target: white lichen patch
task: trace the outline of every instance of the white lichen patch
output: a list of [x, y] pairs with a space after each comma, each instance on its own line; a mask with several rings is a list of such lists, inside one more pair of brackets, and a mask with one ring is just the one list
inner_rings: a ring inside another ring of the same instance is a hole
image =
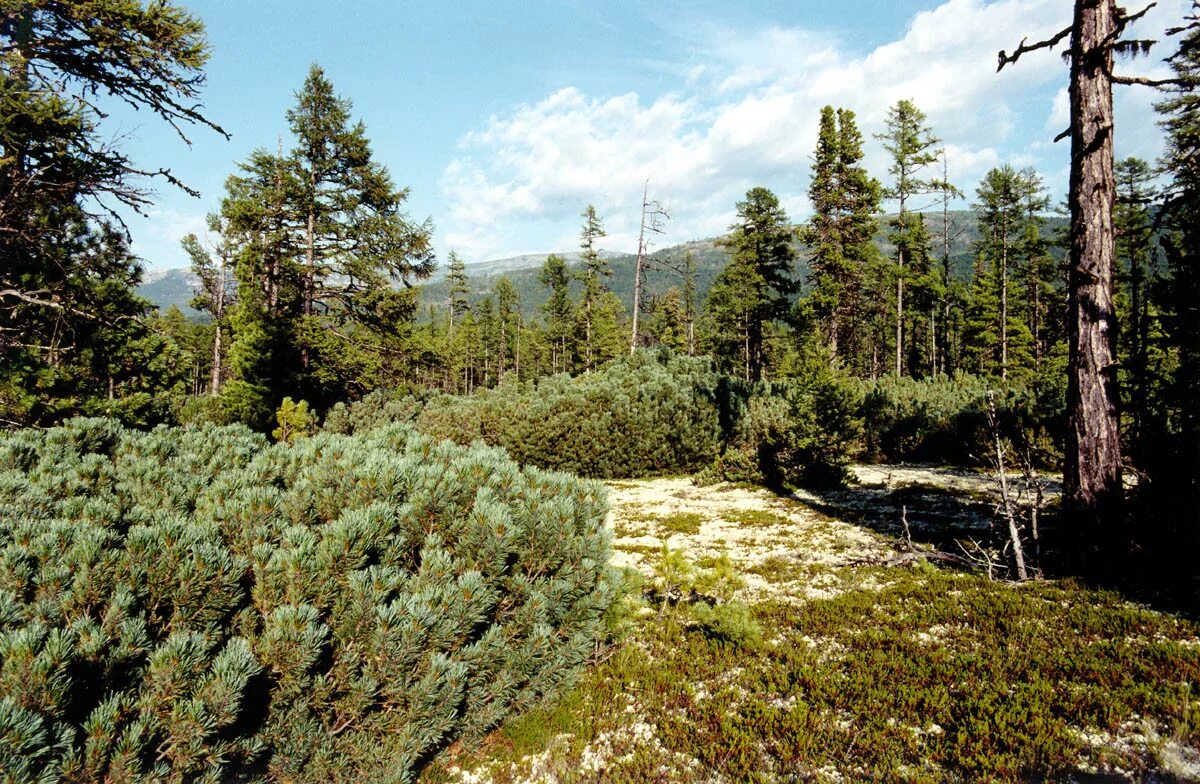
[[[725, 555], [734, 563], [744, 583], [737, 595], [743, 602], [770, 599], [799, 602], [836, 595], [846, 584], [819, 572], [866, 558], [881, 557], [889, 550], [882, 538], [863, 528], [829, 518], [801, 500], [783, 499], [764, 490], [728, 485], [696, 486], [687, 478], [662, 478], [609, 484], [611, 509], [607, 524], [614, 530], [614, 565], [632, 567], [651, 577], [664, 541], [694, 563], [706, 563]], [[671, 524], [684, 516], [700, 522], [694, 534], [671, 529]], [[771, 569], [771, 563], [788, 565], [777, 574]], [[639, 535], [621, 535], [636, 530]]]

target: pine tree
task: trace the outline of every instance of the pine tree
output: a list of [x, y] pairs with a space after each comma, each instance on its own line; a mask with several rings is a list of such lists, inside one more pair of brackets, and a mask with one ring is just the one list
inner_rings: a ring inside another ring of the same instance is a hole
[[688, 333], [689, 323], [683, 296], [678, 287], [670, 287], [665, 293], [651, 302], [648, 334], [655, 344], [665, 346], [681, 353], [686, 353], [688, 349]]
[[584, 223], [581, 233], [581, 257], [584, 266], [583, 271], [584, 292], [581, 309], [584, 332], [583, 349], [583, 364], [585, 372], [591, 372], [597, 365], [593, 331], [593, 324], [598, 301], [607, 289], [604, 281], [611, 273], [608, 263], [602, 256], [596, 244], [598, 240], [607, 235], [596, 213], [594, 206], [589, 204], [583, 213]]
[[1025, 227], [1030, 220], [1036, 221], [1040, 205], [1044, 206], [1040, 181], [1031, 170], [1018, 171], [1007, 164], [987, 172], [977, 191], [976, 211], [982, 238], [977, 249], [978, 258], [968, 342], [976, 356], [974, 372], [996, 375], [1006, 380], [1016, 369], [1018, 380], [1029, 381], [1034, 363], [1032, 338], [1021, 315], [1023, 308], [1023, 292], [1013, 284], [1019, 253], [1026, 235]]
[[190, 304], [195, 309], [209, 314], [213, 321], [213, 340], [209, 394], [217, 397], [226, 374], [225, 358], [228, 348], [225, 338], [230, 328], [229, 317], [236, 304], [237, 290], [234, 284], [234, 257], [237, 251], [225, 221], [219, 214], [210, 214], [205, 218], [213, 244], [206, 248], [195, 234], [185, 236], [181, 244], [191, 260], [191, 270], [200, 283], [200, 289]]
[[[338, 97], [320, 67], [313, 65], [297, 98], [297, 106], [287, 113], [288, 124], [297, 144], [288, 161], [297, 190], [290, 208], [299, 228], [302, 252], [304, 333], [327, 336], [329, 321], [344, 329], [377, 326], [386, 332], [395, 329], [390, 317], [412, 318], [403, 297], [390, 297], [390, 285], [427, 277], [433, 270], [429, 225], [415, 225], [400, 211], [408, 192], [395, 189], [387, 170], [373, 159], [363, 123], [350, 124], [351, 101]], [[311, 340], [300, 341], [301, 363], [307, 372], [316, 346]], [[332, 364], [353, 339], [333, 342], [334, 351], [326, 351], [325, 362]], [[314, 399], [331, 398], [323, 383], [313, 390]]]
[[285, 394], [296, 393], [320, 408], [339, 398], [358, 395], [377, 385], [398, 383], [428, 371], [433, 347], [418, 339], [412, 324], [417, 305], [411, 282], [428, 276], [433, 268], [429, 224], [416, 225], [401, 211], [407, 192], [395, 188], [385, 167], [374, 161], [362, 122], [350, 124], [350, 101], [337, 96], [321, 69], [313, 65], [287, 119], [297, 147], [285, 156], [281, 139], [276, 155], [258, 149], [242, 167], [242, 174], [230, 178], [222, 210], [232, 230], [241, 234], [246, 244], [238, 264], [239, 290], [253, 289], [256, 294], [244, 296], [236, 319], [232, 363], [238, 383], [230, 394], [237, 399], [238, 417], [263, 427], [262, 414], [274, 410]]
[[469, 288], [465, 265], [455, 252], [451, 251], [448, 257], [447, 278], [448, 287], [447, 308], [447, 332], [445, 342], [445, 362], [446, 380], [444, 386], [447, 390], [453, 392], [457, 390], [461, 381], [464, 389], [466, 385], [466, 343], [461, 334], [456, 334], [456, 324], [461, 327], [462, 321], [469, 308], [468, 296]]
[[729, 351], [737, 343], [743, 377], [748, 381], [759, 381], [768, 362], [765, 347], [765, 327], [770, 322], [787, 318], [791, 308], [791, 298], [800, 288], [792, 276], [795, 253], [791, 245], [794, 231], [776, 196], [766, 188], [757, 187], [749, 190], [744, 201], [737, 203], [739, 222], [731, 226], [731, 234], [725, 242], [731, 251], [730, 260], [710, 290], [708, 306], [727, 363], [734, 355]]
[[1128, 371], [1121, 386], [1126, 393], [1124, 409], [1129, 413], [1130, 440], [1133, 445], [1132, 454], [1140, 458], [1146, 454], [1141, 440], [1148, 415], [1150, 378], [1150, 352], [1151, 312], [1148, 294], [1153, 276], [1151, 250], [1152, 227], [1149, 207], [1156, 197], [1151, 185], [1155, 175], [1148, 163], [1136, 158], [1128, 158], [1115, 164], [1115, 177], [1117, 189], [1114, 223], [1116, 234], [1115, 256], [1118, 267], [1116, 303], [1120, 328], [1118, 347], [1122, 365]]
[[496, 312], [498, 337], [497, 346], [497, 381], [503, 382], [508, 372], [515, 372], [519, 380], [520, 372], [520, 351], [521, 319], [520, 300], [516, 289], [507, 276], [501, 276], [494, 286], [493, 295], [497, 304]]
[[449, 331], [453, 337], [454, 324], [456, 319], [460, 319], [469, 308], [467, 296], [469, 289], [465, 265], [455, 252], [451, 251], [448, 257], [447, 280], [449, 285], [447, 307]]
[[683, 288], [681, 292], [683, 303], [687, 334], [686, 348], [688, 356], [695, 356], [696, 347], [695, 331], [696, 311], [696, 273], [695, 260], [691, 251], [687, 251], [684, 255], [682, 272], [683, 276]]
[[1164, 551], [1179, 555], [1182, 573], [1194, 579], [1197, 573], [1194, 554], [1200, 543], [1200, 513], [1194, 500], [1200, 492], [1200, 344], [1200, 228], [1200, 2], [1194, 2], [1190, 13], [1174, 33], [1180, 36], [1177, 48], [1169, 59], [1176, 81], [1167, 88], [1167, 97], [1157, 105], [1166, 135], [1166, 147], [1161, 163], [1171, 179], [1164, 206], [1165, 233], [1162, 242], [1166, 264], [1166, 277], [1154, 296], [1161, 309], [1164, 331], [1174, 355], [1174, 370], [1165, 391], [1167, 408], [1160, 431], [1164, 435], [1153, 454], [1157, 458], [1152, 473], [1165, 516], [1174, 519], [1164, 520]]
[[229, 355], [230, 380], [222, 388], [222, 406], [230, 419], [265, 431], [280, 400], [298, 387], [299, 353], [296, 334], [302, 311], [301, 285], [302, 275], [295, 258], [297, 249], [288, 219], [287, 204], [294, 186], [286, 160], [280, 155], [257, 149], [241, 167], [242, 174], [228, 177], [221, 213], [240, 248], [235, 268], [239, 301], [231, 316], [232, 340]]
[[1022, 192], [1022, 220], [1024, 224], [1018, 247], [1018, 276], [1023, 283], [1024, 293], [1025, 326], [1033, 347], [1034, 372], [1040, 376], [1045, 362], [1063, 339], [1063, 314], [1065, 298], [1061, 283], [1066, 279], [1061, 266], [1050, 252], [1052, 241], [1043, 235], [1044, 224], [1043, 215], [1049, 207], [1049, 198], [1045, 192], [1041, 177], [1030, 168], [1022, 171], [1024, 180]]
[[570, 359], [573, 353], [571, 342], [574, 319], [574, 306], [569, 293], [570, 276], [564, 258], [550, 253], [539, 272], [539, 282], [550, 289], [549, 297], [542, 307], [546, 322], [547, 337], [551, 345], [551, 364], [552, 372], [570, 372], [571, 367]]
[[909, 246], [914, 244], [911, 236], [907, 236], [912, 230], [908, 209], [910, 199], [914, 196], [936, 190], [938, 186], [935, 181], [918, 177], [921, 171], [936, 161], [938, 156], [932, 149], [939, 141], [926, 124], [926, 116], [909, 100], [901, 100], [888, 110], [886, 121], [887, 132], [876, 135], [893, 159], [889, 171], [894, 179], [893, 185], [884, 192], [885, 198], [896, 199], [899, 205], [898, 215], [893, 222], [893, 239], [897, 248], [895, 278], [896, 301], [895, 362], [894, 374], [898, 377], [902, 374], [904, 365], [904, 299], [906, 276], [905, 259]]
[[[95, 96], [103, 95], [152, 114], [178, 131], [197, 124], [224, 133], [197, 108], [208, 51], [202, 23], [174, 2], [132, 3], [120, 0], [68, 3], [33, 0], [0, 6], [0, 260], [0, 427], [53, 421], [100, 400], [111, 409], [136, 359], [124, 353], [118, 335], [127, 336], [130, 346], [143, 338], [147, 304], [133, 293], [141, 273], [128, 251], [126, 234], [107, 219], [119, 204], [139, 211], [151, 203], [145, 178], [158, 176], [184, 188], [167, 170], [151, 171], [133, 161], [101, 128], [104, 115], [96, 109]], [[94, 354], [102, 344], [112, 353], [101, 363]], [[97, 380], [100, 364], [112, 364]]]
[[861, 327], [868, 310], [863, 303], [863, 297], [877, 298], [878, 294], [868, 290], [868, 277], [878, 265], [879, 253], [873, 242], [876, 226], [874, 215], [878, 212], [882, 193], [879, 183], [869, 176], [861, 164], [863, 156], [861, 135], [857, 128], [853, 111], [826, 106], [822, 110], [812, 178], [809, 193], [815, 215], [800, 236], [812, 251], [810, 305], [824, 328], [832, 357], [852, 362], [862, 368], [864, 364], [861, 354]]
[[[1116, 189], [1113, 172], [1113, 84], [1155, 84], [1148, 79], [1114, 75], [1114, 56], [1146, 54], [1155, 41], [1126, 38], [1127, 29], [1150, 9], [1129, 14], [1113, 0], [1075, 0], [1072, 24], [1049, 38], [1029, 45], [1023, 41], [1014, 53], [999, 52], [999, 69], [1017, 61], [1023, 54], [1054, 46], [1069, 36], [1069, 128], [1062, 134], [1071, 138], [1071, 174], [1068, 196], [1071, 218], [1068, 272], [1068, 339], [1067, 434], [1064, 465], [1064, 515], [1067, 528], [1078, 544], [1074, 552], [1081, 566], [1103, 570], [1102, 559], [1123, 557], [1131, 540], [1123, 519], [1124, 492], [1120, 436], [1119, 387], [1115, 349], [1116, 324], [1113, 304], [1114, 248], [1113, 208]], [[1180, 78], [1167, 83], [1184, 84]]]

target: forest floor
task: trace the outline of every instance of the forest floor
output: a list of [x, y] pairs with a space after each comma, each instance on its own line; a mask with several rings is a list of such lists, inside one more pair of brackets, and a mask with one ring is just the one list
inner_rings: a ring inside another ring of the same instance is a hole
[[[936, 568], [912, 552], [985, 538], [996, 510], [996, 482], [982, 473], [908, 466], [856, 467], [857, 483], [846, 489], [781, 497], [760, 489], [730, 485], [696, 486], [689, 477], [609, 482], [615, 565], [625, 569], [630, 593], [613, 623], [617, 638], [567, 695], [506, 723], [478, 748], [452, 747], [423, 773], [424, 782], [788, 782], [1022, 780], [1200, 782], [1200, 625], [1065, 581], [1002, 582], [973, 571]], [[1059, 487], [1043, 482], [1042, 500], [1053, 503]]]

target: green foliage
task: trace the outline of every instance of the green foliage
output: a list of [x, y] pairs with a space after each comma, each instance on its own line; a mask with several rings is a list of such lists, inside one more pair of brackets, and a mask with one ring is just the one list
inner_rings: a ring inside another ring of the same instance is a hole
[[[1069, 780], [1084, 770], [1122, 778], [1171, 780], [1172, 771], [1155, 758], [1155, 743], [1129, 742], [1143, 733], [1190, 745], [1200, 741], [1196, 696], [1200, 678], [1197, 623], [1131, 605], [1114, 595], [1089, 591], [1071, 583], [1029, 583], [1018, 587], [977, 577], [921, 568], [823, 572], [821, 576], [863, 580], [863, 588], [800, 603], [763, 603], [749, 609], [748, 618], [770, 632], [758, 646], [743, 647], [668, 615], [645, 618], [636, 636], [590, 674], [566, 699], [522, 720], [552, 722], [558, 736], [582, 741], [521, 747], [521, 751], [567, 782], [826, 781], [1013, 782]], [[455, 764], [490, 781], [521, 780], [526, 763], [507, 755], [508, 726], [499, 743]], [[614, 738], [611, 752], [598, 767], [594, 761], [596, 738]], [[1101, 739], [1104, 748], [1089, 746], [1088, 737]]]
[[456, 737], [479, 737], [514, 710], [523, 709], [572, 680], [600, 637], [614, 592], [602, 487], [563, 475], [520, 468], [497, 450], [437, 443], [398, 425], [355, 438], [327, 433], [274, 447], [241, 426], [127, 432], [110, 420], [73, 420], [60, 429], [22, 432], [0, 439], [0, 696], [0, 759], [10, 780], [411, 780], [421, 762]]
[[853, 111], [826, 106], [821, 111], [818, 136], [809, 195], [814, 211], [811, 221], [801, 232], [800, 237], [812, 250], [809, 303], [820, 324], [832, 356], [843, 359], [847, 367], [862, 368], [866, 336], [859, 323], [868, 313], [863, 300], [883, 293], [867, 289], [869, 272], [880, 263], [880, 251], [872, 241], [877, 229], [875, 215], [880, 209], [882, 190], [880, 183], [868, 174], [862, 164], [862, 137]]
[[733, 433], [722, 453], [700, 479], [760, 484], [779, 490], [789, 486], [841, 484], [858, 434], [855, 408], [857, 401], [850, 383], [827, 372], [817, 372], [806, 377], [744, 386], [732, 395], [734, 416]]
[[228, 181], [222, 207], [223, 245], [237, 249], [236, 273], [240, 298], [231, 320], [230, 368], [234, 378], [245, 384], [227, 409], [231, 418], [257, 428], [265, 427], [261, 412], [275, 410], [286, 393], [296, 391], [319, 408], [403, 380], [419, 368], [419, 344], [410, 327], [416, 308], [416, 292], [393, 284], [426, 278], [433, 268], [429, 226], [412, 222], [402, 210], [408, 191], [396, 187], [386, 169], [375, 160], [363, 124], [351, 122], [351, 101], [338, 95], [322, 70], [314, 64], [286, 117], [297, 146], [286, 154], [257, 149]]
[[[711, 460], [718, 451], [721, 435], [717, 377], [706, 360], [676, 357], [667, 352], [644, 351], [610, 364], [598, 372], [574, 378], [560, 375], [542, 379], [536, 384], [509, 384], [468, 397], [443, 396], [432, 398], [414, 418], [417, 430], [464, 444], [477, 440], [503, 447], [517, 462], [599, 478], [629, 477], [691, 471]], [[346, 418], [339, 414], [335, 422], [372, 420], [376, 414], [357, 414], [357, 405], [350, 407]], [[389, 403], [388, 410], [407, 417], [414, 403]]]
[[765, 351], [765, 330], [770, 322], [785, 319], [790, 313], [791, 296], [799, 290], [799, 283], [792, 278], [792, 267], [796, 255], [792, 245], [794, 231], [777, 197], [769, 189], [758, 187], [749, 190], [744, 201], [737, 204], [739, 222], [733, 225], [726, 243], [731, 252], [730, 262], [714, 282], [705, 305], [712, 327], [713, 354], [725, 372], [741, 374], [746, 381], [760, 381], [767, 362]]
[[316, 428], [316, 420], [309, 410], [307, 401], [296, 402], [289, 396], [284, 398], [280, 407], [276, 412], [277, 428], [272, 432], [272, 436], [275, 440], [287, 443], [292, 443], [299, 438], [310, 435]]
[[1035, 392], [1014, 384], [957, 373], [954, 377], [939, 376], [931, 379], [889, 378], [859, 382], [860, 395], [858, 409], [863, 429], [862, 454], [866, 459], [887, 462], [921, 461], [967, 465], [980, 463], [990, 437], [986, 412], [989, 392], [994, 393], [999, 425], [1004, 433], [1034, 447], [1041, 462], [1053, 463], [1059, 450], [1064, 401], [1051, 390]]
[[[199, 112], [198, 101], [208, 50], [201, 21], [176, 4], [101, 0], [67, 3], [38, 0], [0, 5], [0, 165], [0, 390], [0, 418], [5, 426], [52, 423], [81, 412], [111, 414], [137, 425], [151, 424], [165, 417], [172, 389], [185, 371], [173, 346], [147, 325], [148, 303], [135, 294], [141, 271], [122, 228], [102, 218], [121, 204], [141, 209], [150, 203], [144, 177], [156, 168], [135, 164], [101, 128], [95, 97], [100, 94], [153, 114], [179, 130], [193, 123], [217, 128]], [[157, 172], [174, 182], [167, 169]]]

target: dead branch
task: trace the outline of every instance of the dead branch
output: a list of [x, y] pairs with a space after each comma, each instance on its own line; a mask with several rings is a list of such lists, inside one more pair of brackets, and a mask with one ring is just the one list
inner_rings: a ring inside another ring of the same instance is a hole
[[1008, 55], [1005, 50], [1001, 50], [998, 55], [998, 63], [997, 72], [1001, 71], [1008, 64], [1015, 63], [1023, 55], [1041, 49], [1054, 47], [1072, 33], [1072, 27], [1069, 26], [1050, 38], [1031, 45], [1026, 45], [1027, 37], [1022, 39], [1017, 49], [1012, 55]]
[[987, 421], [992, 437], [994, 451], [992, 458], [996, 470], [1001, 502], [1000, 507], [1006, 520], [1016, 568], [1017, 579], [1023, 581], [1028, 579], [1020, 530], [1009, 487], [1005, 462], [1006, 450], [1001, 437], [1000, 428], [995, 408], [994, 395], [989, 392], [987, 399]]
[[1144, 77], [1113, 75], [1109, 78], [1111, 78], [1112, 83], [1123, 85], [1137, 85], [1153, 87], [1174, 86], [1179, 86], [1183, 84], [1182, 80], [1175, 78], [1155, 79], [1151, 79]]

